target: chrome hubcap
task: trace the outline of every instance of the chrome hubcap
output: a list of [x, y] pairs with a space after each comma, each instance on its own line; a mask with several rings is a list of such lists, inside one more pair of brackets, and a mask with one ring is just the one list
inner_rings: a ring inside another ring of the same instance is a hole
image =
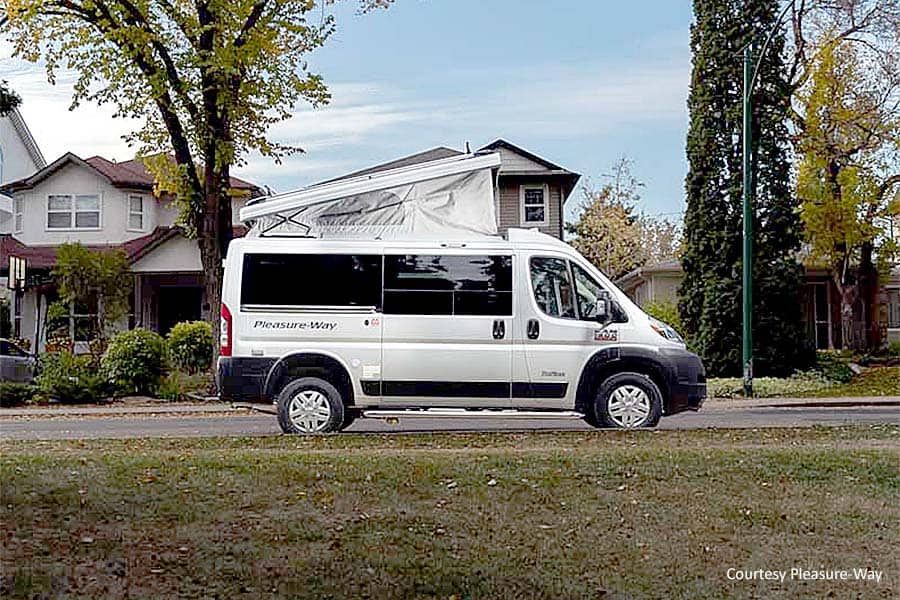
[[624, 385], [615, 389], [610, 395], [608, 401], [608, 413], [611, 420], [619, 427], [628, 428], [638, 427], [645, 422], [650, 413], [651, 405], [650, 399], [646, 392], [638, 386], [630, 385]]
[[303, 432], [310, 433], [319, 431], [326, 425], [331, 414], [330, 406], [325, 395], [315, 390], [306, 390], [298, 393], [292, 398], [289, 409], [289, 415], [292, 423]]

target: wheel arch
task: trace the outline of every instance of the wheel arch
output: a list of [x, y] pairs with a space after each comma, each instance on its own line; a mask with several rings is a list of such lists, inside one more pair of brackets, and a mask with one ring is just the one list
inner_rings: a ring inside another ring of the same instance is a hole
[[615, 347], [600, 349], [589, 358], [581, 372], [576, 393], [575, 410], [585, 414], [601, 383], [612, 375], [624, 372], [634, 372], [646, 375], [655, 383], [661, 393], [663, 414], [667, 414], [670, 395], [669, 373], [670, 369], [663, 358], [655, 355], [654, 351], [638, 348]]
[[332, 354], [319, 351], [297, 351], [283, 356], [276, 361], [269, 370], [263, 386], [264, 396], [267, 400], [274, 402], [282, 388], [291, 380], [302, 377], [317, 377], [329, 382], [338, 390], [346, 406], [353, 406], [355, 395], [352, 378], [346, 364], [338, 357]]

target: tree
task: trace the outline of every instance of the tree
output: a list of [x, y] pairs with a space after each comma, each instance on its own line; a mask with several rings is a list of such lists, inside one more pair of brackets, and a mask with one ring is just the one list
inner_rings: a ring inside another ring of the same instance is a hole
[[[773, 0], [695, 0], [691, 38], [693, 69], [689, 99], [690, 123], [687, 139], [689, 170], [686, 180], [685, 250], [682, 263], [685, 275], [679, 294], [679, 308], [684, 326], [712, 375], [737, 375], [741, 373], [741, 322], [742, 220], [741, 201], [742, 47], [772, 28], [778, 4]], [[787, 114], [789, 109], [789, 92], [782, 55], [784, 35], [775, 35], [769, 52], [763, 57], [753, 101], [752, 147], [754, 216], [753, 313], [755, 374], [785, 374], [808, 365], [811, 355], [804, 339], [800, 306], [801, 272], [796, 256], [800, 246], [801, 229], [789, 178]]]
[[574, 235], [572, 245], [610, 278], [615, 279], [638, 267], [677, 257], [679, 249], [679, 229], [677, 224], [667, 219], [654, 218], [634, 210], [640, 200], [639, 189], [644, 185], [631, 175], [629, 160], [622, 158], [614, 165], [612, 174], [606, 176], [609, 181], [598, 190], [587, 186], [582, 190], [584, 197], [578, 221], [566, 225], [567, 232]]
[[818, 50], [813, 62], [810, 82], [798, 94], [798, 113], [802, 123], [797, 142], [800, 158], [797, 191], [802, 203], [802, 216], [813, 259], [823, 259], [830, 268], [841, 298], [841, 340], [844, 347], [868, 348], [880, 345], [879, 330], [874, 318], [877, 302], [878, 278], [877, 260], [886, 266], [896, 255], [896, 244], [886, 234], [888, 219], [900, 214], [900, 203], [894, 196], [900, 188], [900, 77], [891, 72], [891, 64], [870, 60], [864, 46], [833, 37]]
[[10, 112], [15, 108], [17, 108], [21, 101], [20, 97], [10, 88], [5, 80], [0, 80], [0, 116], [4, 116]]
[[92, 308], [96, 306], [95, 330], [99, 339], [105, 341], [110, 330], [124, 317], [128, 314], [133, 283], [127, 256], [123, 250], [92, 251], [77, 243], [68, 243], [60, 246], [57, 252], [57, 261], [52, 271], [61, 302], [65, 305], [84, 305]]
[[[73, 107], [86, 100], [116, 105], [117, 116], [137, 119], [145, 125], [129, 137], [156, 176], [158, 190], [174, 193], [181, 208], [181, 224], [198, 240], [212, 325], [217, 333], [220, 321], [215, 313], [221, 299], [222, 260], [232, 233], [230, 175], [233, 166], [242, 164], [249, 152], [256, 151], [277, 161], [298, 149], [267, 140], [268, 127], [291, 116], [291, 109], [300, 101], [320, 106], [330, 99], [322, 78], [310, 71], [305, 59], [308, 53], [324, 44], [335, 27], [333, 17], [317, 10], [315, 0], [7, 0], [8, 31], [17, 56], [34, 61], [44, 58], [50, 81], [62, 63], [78, 71]], [[363, 10], [387, 5], [387, 0], [361, 1]]]

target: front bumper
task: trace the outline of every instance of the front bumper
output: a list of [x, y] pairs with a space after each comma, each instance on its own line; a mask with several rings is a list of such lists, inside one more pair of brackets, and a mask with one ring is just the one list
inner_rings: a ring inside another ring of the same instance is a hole
[[681, 349], [665, 349], [663, 352], [671, 366], [669, 376], [669, 396], [665, 414], [670, 415], [689, 410], [695, 411], [699, 409], [707, 395], [707, 390], [705, 369], [700, 358], [694, 353]]

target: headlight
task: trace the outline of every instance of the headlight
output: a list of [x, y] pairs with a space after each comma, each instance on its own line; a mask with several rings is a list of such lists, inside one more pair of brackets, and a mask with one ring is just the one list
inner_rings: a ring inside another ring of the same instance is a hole
[[650, 327], [660, 335], [668, 340], [676, 342], [676, 343], [685, 344], [685, 342], [681, 336], [670, 326], [652, 317], [650, 319]]

